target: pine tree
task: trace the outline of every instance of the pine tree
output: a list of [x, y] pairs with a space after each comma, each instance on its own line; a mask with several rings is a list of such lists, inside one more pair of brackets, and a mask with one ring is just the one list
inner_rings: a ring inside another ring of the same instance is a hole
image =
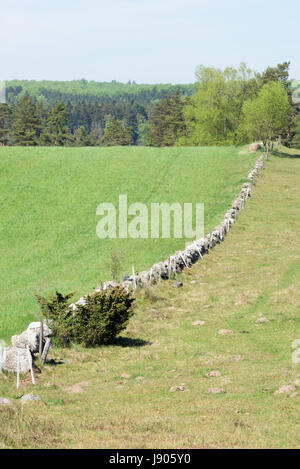
[[18, 145], [27, 146], [31, 146], [36, 145], [42, 128], [41, 119], [38, 111], [37, 106], [32, 98], [28, 96], [23, 96], [19, 101], [17, 106], [14, 110], [13, 114], [12, 135], [12, 140], [14, 144]]
[[149, 120], [147, 136], [152, 146], [173, 146], [178, 137], [185, 135], [185, 124], [183, 114], [184, 103], [178, 90], [170, 96], [168, 95], [153, 107]]
[[97, 141], [97, 137], [95, 131], [90, 132], [89, 134], [88, 132], [84, 126], [79, 126], [76, 130], [74, 134], [74, 145], [77, 146], [92, 146], [96, 145]]
[[115, 146], [120, 145], [124, 146], [133, 144], [133, 130], [131, 127], [127, 127], [119, 120], [114, 117], [109, 119], [105, 128], [103, 137], [101, 140], [101, 144], [108, 146]]
[[11, 120], [11, 110], [8, 104], [6, 103], [1, 103], [0, 106], [0, 146], [4, 146], [8, 144], [9, 140], [9, 135]]
[[68, 114], [67, 107], [61, 101], [57, 101], [50, 110], [48, 116], [45, 132], [44, 139], [48, 139], [51, 144], [57, 146], [66, 144], [70, 136], [70, 131], [68, 125]]

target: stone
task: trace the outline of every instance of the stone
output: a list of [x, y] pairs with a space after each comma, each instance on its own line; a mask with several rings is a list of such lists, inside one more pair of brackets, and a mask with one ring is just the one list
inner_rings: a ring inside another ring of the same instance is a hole
[[175, 392], [179, 391], [183, 392], [188, 390], [187, 389], [184, 385], [179, 385], [181, 386], [172, 386], [169, 390], [169, 392]]
[[234, 332], [232, 330], [226, 329], [222, 329], [218, 331], [219, 336], [220, 335], [224, 335], [231, 334]]
[[209, 388], [207, 392], [213, 394], [217, 394], [226, 393], [225, 389], [221, 388], [214, 387], [210, 388]]
[[[34, 322], [30, 323], [27, 329], [29, 332], [29, 330], [31, 331], [32, 330], [38, 333], [40, 332], [40, 322]], [[52, 331], [48, 326], [47, 324], [43, 323], [43, 336], [46, 337], [46, 338], [51, 336], [52, 335]]]
[[172, 287], [177, 288], [179, 288], [183, 286], [183, 283], [181, 282], [174, 282], [172, 285]]
[[0, 406], [3, 405], [3, 406], [12, 405], [12, 401], [6, 398], [0, 397]]
[[209, 372], [205, 375], [208, 377], [219, 377], [221, 376], [221, 372], [217, 370], [214, 370]]
[[12, 344], [13, 347], [25, 349], [29, 346], [31, 352], [36, 354], [39, 350], [39, 340], [40, 334], [35, 332], [32, 330], [29, 331], [27, 330], [18, 335], [12, 336], [11, 340]]
[[232, 360], [235, 361], [242, 361], [244, 359], [243, 356], [240, 355], [236, 355], [232, 357]]
[[130, 379], [132, 375], [131, 374], [123, 373], [121, 376], [121, 378], [128, 379]]
[[[28, 345], [31, 352], [36, 354], [39, 350], [40, 332], [40, 322], [32, 322], [28, 327], [28, 328], [19, 335], [12, 336], [11, 340], [13, 348], [14, 347], [26, 349]], [[47, 325], [43, 323], [43, 344], [45, 343], [46, 339], [52, 335], [52, 331]]]
[[87, 304], [87, 300], [83, 297], [82, 297], [74, 304], [77, 305], [81, 305], [83, 306]]
[[143, 271], [139, 273], [136, 280], [137, 280], [137, 283], [141, 285], [146, 284], [148, 283], [150, 278], [149, 273], [149, 271]]
[[31, 353], [28, 358], [28, 354], [27, 349], [23, 348], [13, 347], [15, 346], [9, 346], [4, 349], [3, 353], [2, 366], [3, 370], [10, 372], [17, 372], [17, 362], [18, 352], [20, 355], [20, 374], [24, 374], [29, 371], [32, 364], [32, 360]]
[[241, 300], [240, 300], [236, 302], [235, 305], [236, 306], [244, 305], [246, 303]]
[[21, 397], [20, 401], [21, 403], [25, 403], [31, 401], [41, 401], [40, 397], [35, 395], [31, 393], [30, 394], [26, 394]]
[[265, 323], [270, 321], [265, 317], [261, 317], [257, 319], [256, 322], [257, 323]]
[[206, 324], [206, 321], [202, 320], [199, 320], [194, 322], [191, 324], [194, 326], [202, 325], [201, 326]]
[[250, 144], [248, 148], [248, 152], [255, 152], [259, 150], [260, 148], [261, 150], [261, 145], [257, 143], [254, 143]]
[[296, 388], [294, 385], [284, 385], [280, 387], [274, 392], [274, 395], [285, 394], [289, 394], [295, 392]]

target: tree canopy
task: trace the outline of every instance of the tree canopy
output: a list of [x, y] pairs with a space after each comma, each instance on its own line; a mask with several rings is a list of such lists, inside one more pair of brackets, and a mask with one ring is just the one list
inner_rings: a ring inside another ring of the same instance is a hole
[[223, 145], [234, 144], [236, 141], [236, 133], [241, 117], [241, 112], [244, 101], [251, 98], [256, 93], [257, 87], [257, 83], [251, 70], [247, 68], [245, 64], [242, 64], [238, 70], [230, 67], [226, 68], [224, 71], [210, 67], [199, 66], [196, 75], [198, 79], [198, 90], [196, 94], [190, 98], [184, 110], [187, 132], [185, 137], [179, 138], [178, 143], [186, 145]]
[[265, 150], [267, 151], [268, 143], [283, 134], [288, 124], [289, 113], [290, 109], [289, 101], [287, 93], [283, 86], [278, 82], [270, 82], [262, 86], [257, 97], [253, 100], [246, 102], [243, 107], [243, 121], [242, 125], [251, 139], [262, 140]]

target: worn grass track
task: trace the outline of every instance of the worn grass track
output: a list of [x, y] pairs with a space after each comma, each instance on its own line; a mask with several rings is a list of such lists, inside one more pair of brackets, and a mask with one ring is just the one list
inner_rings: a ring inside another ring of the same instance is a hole
[[[136, 314], [127, 330], [115, 345], [93, 349], [52, 350], [51, 355], [58, 365], [46, 365], [33, 391], [43, 399], [43, 404], [29, 404], [21, 410], [16, 398], [12, 411], [1, 409], [0, 447], [159, 448], [241, 448], [300, 447], [299, 393], [293, 397], [273, 394], [281, 385], [294, 383], [300, 375], [300, 365], [292, 362], [292, 341], [300, 337], [300, 220], [299, 216], [300, 196], [299, 182], [300, 156], [282, 154], [270, 158], [263, 176], [258, 181], [251, 199], [223, 243], [178, 278], [183, 281], [182, 289], [174, 289], [168, 281], [156, 286], [150, 296], [141, 292], [138, 296]], [[17, 398], [12, 377], [1, 376], [0, 381], [0, 396]], [[171, 386], [184, 384], [188, 392], [168, 392]], [[19, 395], [33, 390], [32, 384], [23, 382]], [[207, 393], [210, 387], [222, 388], [227, 392], [216, 395]], [[221, 371], [221, 376], [207, 378], [206, 373], [213, 370]], [[218, 335], [219, 329], [232, 329], [232, 335]], [[195, 320], [207, 321], [204, 326], [192, 326]], [[263, 323], [255, 322], [261, 315], [270, 321]], [[132, 376], [122, 379], [124, 373]]]

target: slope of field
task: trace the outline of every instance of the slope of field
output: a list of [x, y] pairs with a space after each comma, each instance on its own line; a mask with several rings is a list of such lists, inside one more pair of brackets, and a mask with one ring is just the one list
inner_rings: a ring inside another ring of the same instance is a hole
[[132, 264], [139, 271], [166, 257], [174, 251], [186, 247], [183, 239], [112, 239], [100, 240], [96, 235], [96, 226], [100, 217], [96, 215], [96, 207], [103, 202], [111, 202], [117, 206], [119, 194], [128, 194], [128, 204], [141, 201], [149, 206], [151, 202], [204, 202], [206, 217], [205, 232], [214, 227], [228, 208], [253, 164], [257, 156], [234, 148], [172, 148], [159, 149], [136, 147], [120, 148], [8, 148], [0, 148], [1, 205], [2, 221], [0, 231], [1, 278], [0, 338], [6, 340], [36, 317], [35, 294], [58, 290], [63, 291], [77, 291], [77, 298], [93, 289], [102, 280], [112, 279], [107, 262], [112, 251], [123, 252], [124, 256], [122, 274], [130, 272]]
[[[148, 298], [139, 292], [136, 313], [126, 332], [114, 345], [93, 349], [52, 350], [50, 355], [55, 361], [45, 366], [34, 387], [25, 379], [17, 395], [13, 376], [0, 378], [0, 395], [13, 398], [14, 404], [11, 409], [1, 409], [0, 447], [147, 448], [275, 448], [299, 448], [299, 434], [300, 364], [292, 361], [293, 341], [300, 338], [300, 248], [299, 187], [300, 155], [289, 158], [283, 153], [270, 157], [263, 176], [258, 182], [250, 199], [224, 242], [177, 279], [184, 282], [181, 289], [173, 289], [170, 282], [161, 282]], [[16, 397], [34, 391], [45, 403], [20, 406]], [[290, 386], [288, 393], [274, 394], [281, 386]], [[169, 392], [172, 386], [184, 386], [185, 391]], [[218, 394], [210, 393], [210, 387], [225, 391]], [[232, 330], [231, 334], [219, 335], [221, 329]], [[206, 321], [203, 325], [194, 326], [193, 321]], [[212, 376], [206, 376], [211, 371], [220, 372]]]

